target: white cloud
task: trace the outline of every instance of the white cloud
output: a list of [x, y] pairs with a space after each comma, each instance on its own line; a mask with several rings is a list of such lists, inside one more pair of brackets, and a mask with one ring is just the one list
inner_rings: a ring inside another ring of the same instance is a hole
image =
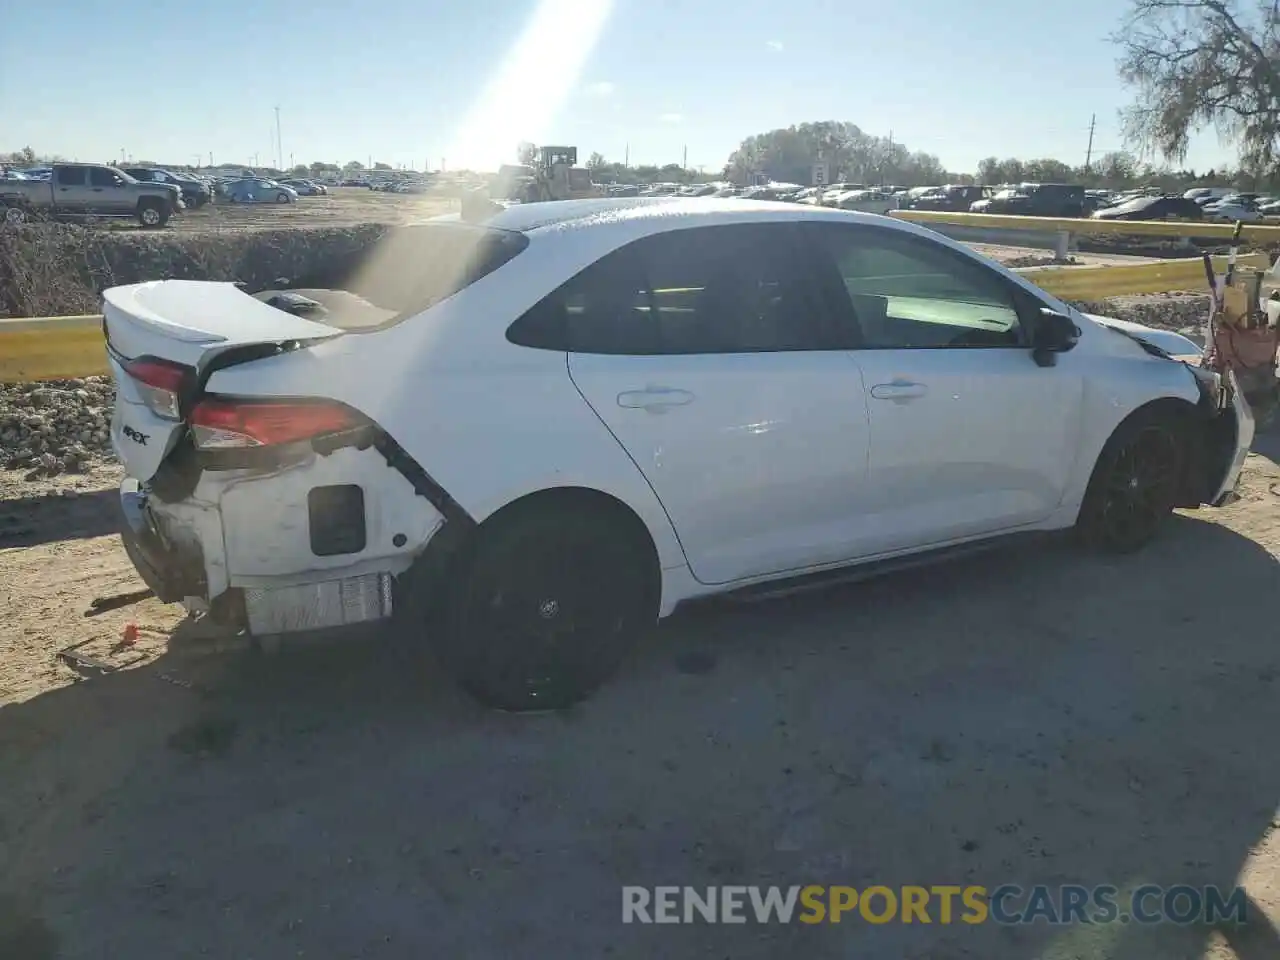
[[599, 81], [587, 85], [585, 91], [589, 96], [603, 99], [612, 96], [616, 89], [615, 83], [607, 81]]
[[659, 120], [664, 123], [677, 124], [684, 122], [684, 115], [680, 113], [665, 113], [659, 116]]
[[781, 51], [785, 48], [783, 42], [779, 40], [766, 40], [766, 46], [775, 51]]

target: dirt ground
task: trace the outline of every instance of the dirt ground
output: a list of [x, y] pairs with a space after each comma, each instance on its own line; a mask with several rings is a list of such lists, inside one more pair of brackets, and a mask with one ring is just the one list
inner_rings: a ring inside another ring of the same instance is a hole
[[[221, 201], [208, 204], [197, 210], [188, 210], [173, 219], [165, 229], [181, 233], [197, 233], [221, 230], [243, 230], [300, 227], [338, 227], [372, 223], [404, 223], [458, 210], [458, 200], [439, 196], [395, 194], [361, 188], [336, 187], [325, 196], [301, 197], [296, 204], [238, 204]], [[121, 229], [136, 229], [132, 224], [121, 224]]]
[[[980, 560], [765, 605], [699, 607], [668, 621], [599, 695], [568, 714], [517, 717], [481, 711], [415, 655], [410, 643], [372, 636], [263, 653], [219, 645], [152, 599], [91, 616], [90, 601], [141, 588], [111, 531], [113, 467], [74, 480], [78, 496], [56, 495], [68, 482], [0, 479], [0, 958], [99, 958], [716, 957], [1251, 960], [1280, 957], [1280, 773], [1274, 737], [1279, 724], [1280, 436], [1268, 435], [1248, 462], [1242, 503], [1178, 516], [1158, 544], [1136, 556], [1104, 560], [1064, 545], [990, 554]], [[1251, 899], [1247, 927], [911, 925], [623, 926], [621, 884], [1004, 884], [1244, 884]], [[126, 670], [82, 678], [54, 657], [69, 644]], [[135, 645], [119, 645], [127, 622], [140, 628]]]
[[[289, 227], [351, 226], [366, 223], [404, 223], [458, 210], [458, 200], [439, 196], [394, 194], [360, 188], [336, 187], [326, 196], [300, 198], [296, 205], [212, 203], [198, 210], [190, 210], [172, 220], [167, 229], [182, 233], [197, 233], [224, 230], [250, 230]], [[1034, 259], [1037, 265], [1053, 263], [1052, 252], [1040, 249], [977, 243], [970, 245], [998, 262], [1021, 264]], [[1100, 253], [1078, 253], [1073, 255], [1074, 262], [1080, 265], [1146, 262], [1149, 258]], [[115, 224], [118, 229], [139, 229], [130, 223]]]

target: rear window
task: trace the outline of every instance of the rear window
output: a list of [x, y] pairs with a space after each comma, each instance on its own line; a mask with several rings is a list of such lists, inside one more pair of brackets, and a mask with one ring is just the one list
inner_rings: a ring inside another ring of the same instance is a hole
[[528, 238], [522, 233], [460, 223], [437, 223], [392, 228], [376, 241], [333, 262], [321, 272], [306, 277], [284, 289], [264, 291], [255, 295], [260, 299], [308, 319], [351, 331], [391, 326], [420, 313], [499, 269], [528, 246]]

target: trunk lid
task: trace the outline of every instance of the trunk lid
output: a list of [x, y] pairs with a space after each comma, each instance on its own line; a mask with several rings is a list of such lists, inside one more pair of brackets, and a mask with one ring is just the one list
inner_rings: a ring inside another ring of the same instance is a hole
[[288, 343], [312, 343], [342, 335], [340, 329], [289, 314], [263, 303], [229, 283], [167, 280], [111, 288], [104, 292], [104, 330], [109, 345], [108, 358], [117, 389], [111, 432], [113, 448], [130, 476], [142, 481], [149, 480], [186, 432], [185, 422], [158, 414], [146, 401], [147, 390], [128, 372], [129, 361], [150, 357], [189, 369], [189, 379], [194, 385], [216, 357], [237, 348]]
[[148, 355], [179, 363], [199, 370], [218, 354], [241, 346], [327, 339], [343, 334], [340, 329], [290, 314], [263, 303], [229, 283], [175, 280], [164, 280], [111, 288], [104, 292], [104, 320], [107, 338], [113, 350], [128, 360]]

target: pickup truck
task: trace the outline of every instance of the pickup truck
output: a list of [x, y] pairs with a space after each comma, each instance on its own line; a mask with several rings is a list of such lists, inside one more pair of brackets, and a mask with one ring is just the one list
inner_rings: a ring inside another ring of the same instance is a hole
[[89, 164], [55, 164], [48, 181], [0, 180], [0, 211], [6, 224], [18, 224], [33, 219], [72, 219], [96, 217], [135, 217], [144, 228], [162, 227], [173, 214], [185, 209], [179, 188], [165, 183], [142, 183], [115, 167]]

